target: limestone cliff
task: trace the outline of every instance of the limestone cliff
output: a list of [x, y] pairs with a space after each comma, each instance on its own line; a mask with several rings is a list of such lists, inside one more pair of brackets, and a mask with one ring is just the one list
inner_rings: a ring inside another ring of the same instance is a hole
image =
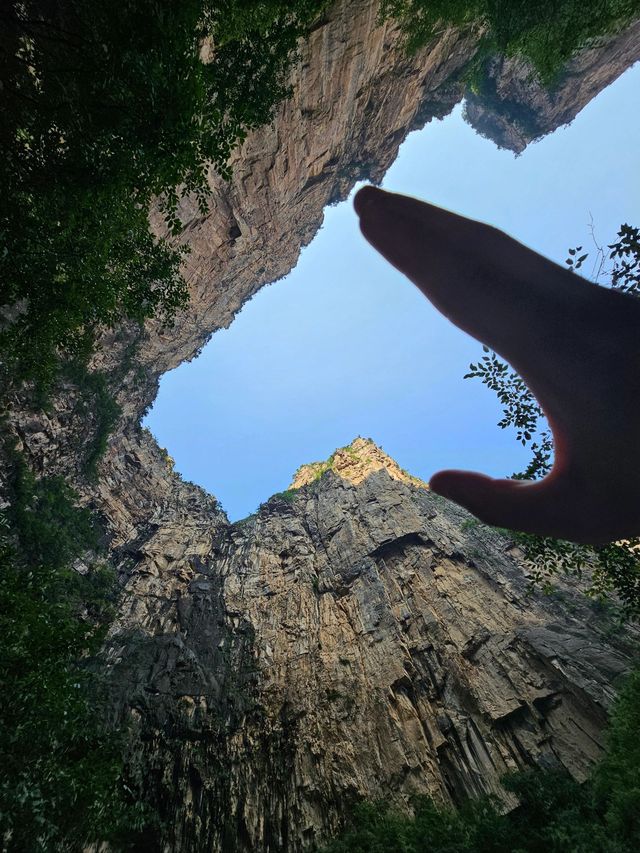
[[499, 533], [474, 521], [466, 512], [395, 472], [398, 466], [371, 442], [359, 439], [343, 451], [314, 482], [269, 499], [254, 516], [233, 525], [222, 524], [215, 512], [147, 537], [109, 641], [114, 715], [132, 718], [138, 731], [131, 758], [132, 777], [165, 821], [164, 851], [300, 851], [337, 829], [345, 812], [358, 798], [380, 796], [404, 808], [412, 794], [427, 793], [441, 801], [459, 803], [466, 797], [492, 791], [505, 798], [497, 780], [507, 771], [535, 766], [563, 766], [581, 780], [602, 750], [602, 730], [617, 681], [631, 663], [633, 634], [621, 632], [568, 582], [554, 596], [530, 595], [518, 550]]
[[[321, 225], [324, 206], [345, 197], [357, 179], [380, 180], [409, 131], [445, 114], [468, 93], [462, 78], [477, 50], [476, 37], [448, 29], [417, 55], [407, 59], [393, 24], [377, 25], [375, 0], [340, 0], [317, 25], [292, 75], [293, 94], [270, 126], [251, 133], [235, 156], [230, 183], [211, 175], [211, 208], [205, 217], [188, 198], [179, 207], [189, 252], [184, 269], [192, 300], [173, 327], [123, 328], [104, 336], [91, 368], [101, 371], [123, 410], [93, 483], [83, 465], [100, 422], [99, 410], [74, 380], [62, 383], [46, 412], [32, 409], [22, 397], [9, 400], [7, 426], [36, 473], [63, 473], [102, 518], [125, 595], [105, 649], [112, 681], [112, 718], [133, 721], [135, 734], [129, 758], [131, 783], [150, 797], [168, 826], [157, 847], [174, 851], [296, 851], [335, 828], [353, 798], [384, 792], [399, 803], [418, 790], [452, 801], [482, 790], [495, 790], [499, 774], [512, 767], [560, 761], [580, 778], [598, 752], [607, 705], [629, 658], [629, 648], [569, 586], [556, 598], [526, 598], [526, 577], [510, 543], [432, 494], [371, 445], [354, 443], [331, 462], [300, 471], [293, 490], [268, 501], [255, 517], [231, 526], [214, 498], [175, 475], [165, 455], [138, 422], [163, 372], [194, 356], [215, 330], [228, 326], [239, 309], [260, 287], [287, 274]], [[548, 101], [528, 83], [529, 69], [515, 63], [490, 65], [495, 92], [512, 91], [537, 120], [498, 141], [519, 150], [530, 139], [571, 119], [592, 96], [639, 57], [638, 42], [622, 33], [591, 52], [588, 64], [570, 66]], [[468, 115], [479, 127], [479, 96], [468, 106]], [[487, 98], [483, 115], [503, 115], [493, 99]], [[162, 233], [161, 219], [153, 214], [153, 228]]]

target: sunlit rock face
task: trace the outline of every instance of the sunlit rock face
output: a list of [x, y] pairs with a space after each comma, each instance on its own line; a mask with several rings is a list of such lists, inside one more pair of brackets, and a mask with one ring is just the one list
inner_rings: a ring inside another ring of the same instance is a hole
[[327, 471], [329, 470], [357, 485], [374, 472], [384, 470], [392, 478], [399, 481], [428, 488], [428, 484], [414, 477], [403, 469], [370, 439], [357, 437], [350, 445], [337, 449], [328, 461], [303, 464], [295, 473], [289, 489], [297, 489], [315, 482]]
[[171, 534], [149, 536], [110, 639], [113, 715], [133, 719], [138, 739], [132, 749], [131, 772], [146, 797], [159, 808], [165, 827], [162, 844], [170, 851], [299, 851], [335, 831], [355, 800], [382, 796], [405, 809], [412, 794], [429, 794], [442, 802], [458, 804], [468, 797], [493, 791], [510, 804], [498, 783], [502, 774], [519, 768], [563, 766], [581, 780], [602, 751], [602, 729], [617, 682], [630, 665], [633, 636], [618, 631], [578, 590], [565, 583], [554, 596], [529, 595], [520, 556], [508, 539], [424, 487], [390, 473], [397, 465], [372, 443], [360, 439], [342, 452], [339, 475], [330, 466], [312, 483], [269, 499], [254, 517], [226, 526], [212, 513], [208, 530], [203, 516], [188, 528], [163, 520]]
[[[381, 180], [409, 131], [449, 112], [465, 95], [464, 73], [477, 52], [477, 37], [447, 29], [419, 54], [407, 59], [393, 24], [377, 25], [377, 0], [341, 0], [316, 27], [292, 75], [293, 95], [277, 112], [273, 124], [250, 134], [234, 158], [231, 182], [211, 176], [211, 210], [204, 216], [188, 198], [179, 208], [190, 253], [183, 265], [192, 300], [171, 329], [149, 322], [142, 335], [127, 327], [105, 334], [92, 366], [103, 371], [123, 411], [93, 483], [87, 480], [82, 463], [96, 427], [97, 412], [81, 400], [71, 380], [59, 389], [45, 415], [11, 400], [7, 424], [36, 473], [64, 473], [101, 517], [125, 593], [106, 646], [113, 720], [129, 720], [134, 734], [128, 759], [132, 788], [146, 795], [165, 823], [157, 849], [173, 851], [298, 851], [337, 828], [341, 817], [359, 796], [384, 796], [402, 805], [414, 791], [457, 802], [467, 795], [496, 789], [499, 776], [510, 768], [561, 763], [580, 779], [599, 752], [607, 705], [628, 662], [627, 642], [568, 587], [557, 598], [526, 598], [526, 578], [510, 543], [431, 493], [370, 443], [340, 450], [330, 465], [304, 467], [293, 484], [298, 490], [267, 501], [255, 517], [231, 526], [214, 498], [172, 473], [170, 461], [137, 420], [156, 394], [158, 376], [195, 355], [213, 332], [229, 325], [241, 305], [261, 287], [288, 273], [321, 225], [325, 205], [345, 197], [357, 179]], [[502, 108], [484, 104], [484, 115], [502, 116], [499, 143], [520, 150], [527, 141], [564, 123], [640, 55], [640, 40], [620, 34], [568, 69], [549, 101], [531, 84], [529, 68], [517, 63], [494, 63], [495, 88], [536, 113], [529, 132], [507, 133]], [[468, 115], [480, 127], [477, 98]], [[162, 234], [162, 221], [153, 213], [153, 228]]]

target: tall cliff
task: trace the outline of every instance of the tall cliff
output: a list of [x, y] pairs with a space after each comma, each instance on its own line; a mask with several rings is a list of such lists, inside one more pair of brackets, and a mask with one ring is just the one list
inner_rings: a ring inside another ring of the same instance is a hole
[[[213, 332], [229, 325], [238, 310], [260, 287], [287, 274], [321, 225], [325, 205], [344, 199], [357, 179], [380, 180], [409, 131], [446, 114], [467, 94], [469, 120], [514, 150], [572, 118], [585, 103], [640, 56], [638, 39], [622, 33], [575, 60], [547, 99], [530, 83], [526, 66], [494, 60], [489, 69], [491, 87], [471, 100], [463, 78], [477, 51], [477, 37], [447, 29], [419, 54], [407, 59], [393, 24], [377, 25], [375, 0], [340, 0], [316, 27], [292, 75], [293, 93], [271, 125], [251, 133], [234, 157], [232, 181], [210, 175], [211, 207], [206, 216], [187, 198], [180, 206], [191, 302], [170, 329], [154, 323], [105, 333], [91, 368], [103, 372], [122, 410], [93, 483], [83, 465], [101, 420], [91, 395], [74, 380], [64, 380], [45, 413], [16, 398], [10, 402], [7, 424], [34, 471], [64, 474], [102, 518], [125, 594], [106, 648], [112, 687], [112, 719], [132, 721], [135, 735], [128, 758], [132, 782], [155, 803], [167, 827], [159, 849], [296, 851], [337, 827], [341, 815], [356, 797], [384, 792], [401, 804], [415, 790], [453, 801], [483, 790], [496, 790], [499, 774], [512, 767], [559, 762], [580, 778], [600, 750], [601, 728], [618, 677], [628, 665], [629, 646], [567, 585], [556, 598], [526, 598], [526, 580], [517, 554], [502, 537], [431, 494], [370, 444], [354, 444], [330, 463], [301, 472], [292, 493], [270, 499], [255, 517], [231, 526], [214, 498], [174, 475], [164, 453], [137, 421], [156, 393], [159, 375], [195, 355]], [[536, 120], [517, 127], [497, 102], [504, 91]], [[152, 213], [152, 227], [163, 234], [161, 218]]]
[[404, 808], [412, 794], [426, 793], [443, 802], [461, 803], [466, 797], [491, 792], [506, 798], [498, 779], [511, 769], [563, 766], [581, 780], [602, 750], [602, 730], [617, 681], [630, 665], [634, 634], [621, 632], [579, 590], [564, 582], [553, 596], [530, 594], [520, 555], [509, 540], [406, 475], [369, 440], [358, 439], [323, 466], [305, 469], [307, 484], [269, 499], [252, 518], [225, 526], [214, 511], [147, 538], [109, 641], [113, 714], [133, 720], [137, 734], [130, 759], [132, 776], [144, 796], [160, 809], [165, 851], [300, 851], [338, 829], [342, 817], [359, 798], [380, 796]]

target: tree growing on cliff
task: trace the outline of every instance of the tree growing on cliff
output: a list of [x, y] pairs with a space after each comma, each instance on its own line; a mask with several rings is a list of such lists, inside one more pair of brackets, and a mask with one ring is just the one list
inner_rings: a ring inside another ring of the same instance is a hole
[[[131, 837], [148, 822], [146, 810], [128, 795], [122, 779], [122, 736], [106, 730], [98, 708], [99, 682], [89, 664], [101, 644], [115, 602], [117, 586], [113, 573], [88, 556], [97, 552], [100, 534], [91, 512], [77, 505], [77, 496], [59, 476], [35, 479], [18, 453], [5, 446], [1, 448], [6, 479], [4, 487], [9, 504], [0, 514], [0, 634], [2, 641], [0, 672], [0, 848], [8, 853], [48, 853], [84, 849], [91, 839], [112, 837], [125, 829]], [[82, 573], [69, 567], [77, 559], [83, 559]]]
[[63, 1], [13, 0], [0, 10], [0, 250], [0, 348], [5, 374], [44, 378], [55, 370], [57, 352], [86, 357], [99, 326], [114, 326], [127, 316], [139, 322], [157, 312], [169, 319], [186, 300], [186, 287], [179, 273], [181, 251], [149, 234], [147, 214], [151, 199], [158, 197], [170, 230], [179, 231], [178, 200], [192, 193], [204, 214], [207, 208], [207, 176], [209, 167], [228, 177], [228, 155], [249, 130], [271, 120], [275, 105], [288, 94], [287, 75], [299, 43], [325, 4], [325, 0], [218, 0], [184, 0], [178, 4], [153, 0], [123, 0], [118, 3]]

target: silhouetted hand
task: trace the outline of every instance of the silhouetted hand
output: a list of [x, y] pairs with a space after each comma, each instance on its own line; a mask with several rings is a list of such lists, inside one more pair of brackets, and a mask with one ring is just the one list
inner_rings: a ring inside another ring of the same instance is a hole
[[478, 473], [450, 470], [437, 472], [430, 481], [432, 490], [462, 505], [487, 524], [593, 544], [640, 535], [640, 299], [597, 286], [541, 256], [496, 229], [412, 198], [366, 186], [357, 193], [354, 203], [363, 235], [392, 265], [408, 276], [448, 319], [505, 358], [524, 379], [547, 415], [554, 436], [555, 460], [552, 472], [541, 481], [497, 480]]

